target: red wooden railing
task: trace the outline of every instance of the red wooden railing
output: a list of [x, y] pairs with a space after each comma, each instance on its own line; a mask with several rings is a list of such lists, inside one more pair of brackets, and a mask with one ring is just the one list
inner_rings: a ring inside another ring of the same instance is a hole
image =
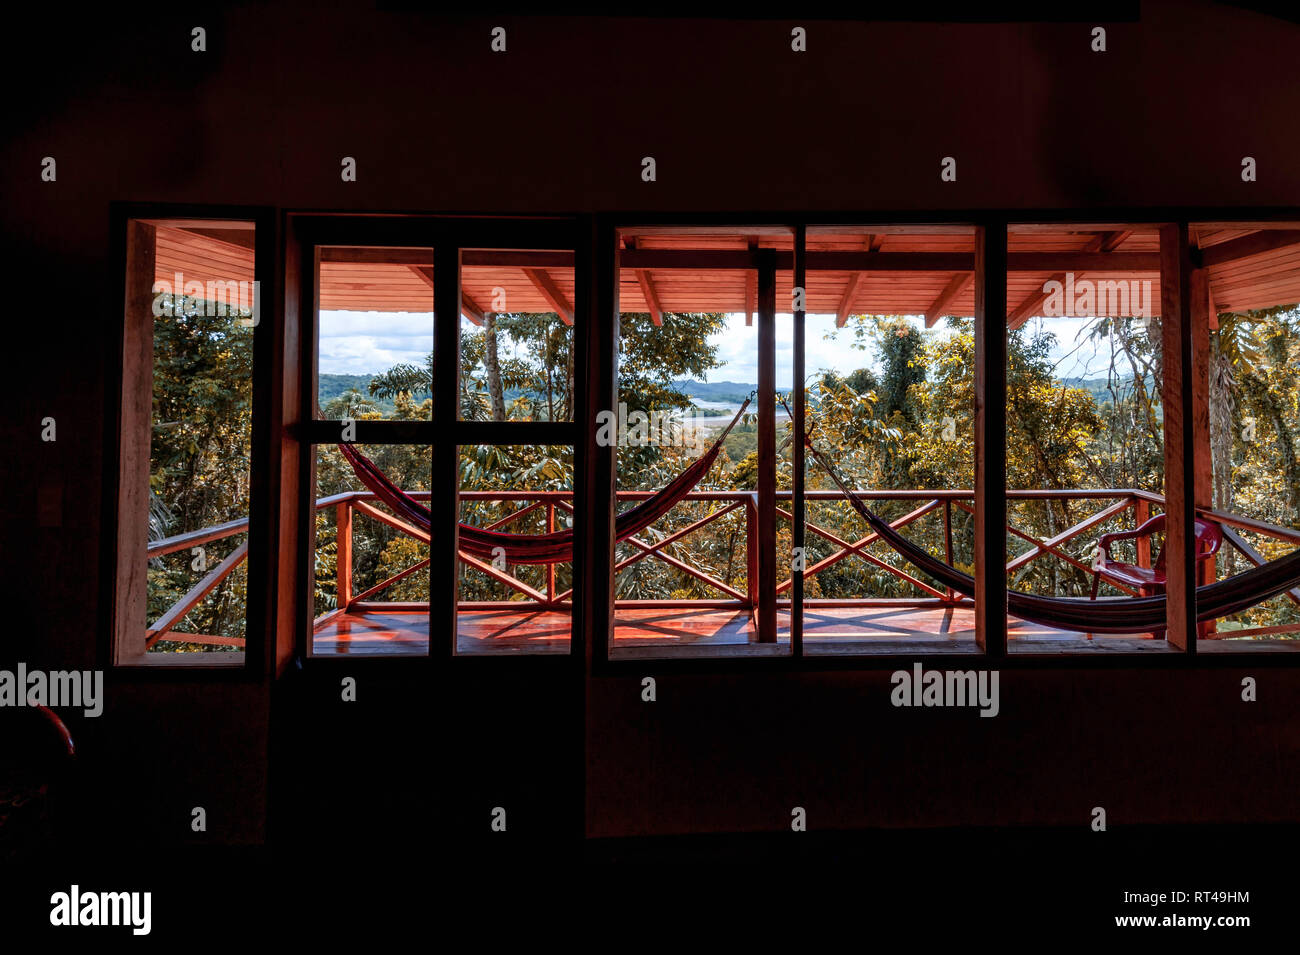
[[[717, 599], [615, 601], [618, 606], [751, 609], [756, 607], [758, 496], [754, 491], [695, 491], [685, 497], [684, 502], [712, 502], [715, 506], [706, 514], [654, 541], [633, 537], [623, 543], [637, 550], [616, 562], [615, 572], [652, 557], [718, 591]], [[1008, 521], [1008, 534], [1031, 545], [1007, 562], [1007, 574], [1017, 575], [1033, 562], [1050, 556], [1091, 574], [1090, 563], [1064, 550], [1067, 544], [1132, 510], [1135, 527], [1165, 505], [1161, 495], [1134, 489], [1008, 490], [1008, 501], [1106, 501], [1111, 502], [1048, 539], [1040, 539]], [[354, 592], [352, 558], [354, 517], [359, 514], [417, 538], [414, 528], [371, 503], [375, 496], [370, 491], [349, 491], [316, 500], [315, 510], [335, 509], [336, 539], [336, 608], [315, 621], [318, 626], [341, 612], [397, 608], [398, 603], [372, 599], [394, 584], [429, 566], [427, 557], [359, 593]], [[805, 604], [823, 606], [950, 606], [968, 603], [966, 598], [913, 576], [905, 567], [893, 565], [866, 550], [879, 538], [874, 532], [851, 541], [809, 519], [805, 532], [830, 542], [836, 550], [805, 567], [805, 581], [854, 555], [927, 595], [921, 598], [810, 598]], [[745, 591], [694, 566], [669, 551], [675, 544], [741, 509], [745, 513]], [[243, 646], [243, 638], [179, 632], [173, 629], [247, 557], [247, 542], [243, 542], [149, 627], [145, 644], [150, 648], [161, 639], [212, 645]], [[544, 589], [538, 589], [505, 570], [462, 552], [460, 560], [523, 598], [498, 601], [462, 601], [460, 606], [476, 609], [557, 609], [571, 605], [572, 589], [557, 589], [555, 564], [544, 566]], [[973, 513], [973, 493], [967, 489], [858, 491], [857, 495], [868, 501], [912, 502], [913, 508], [890, 524], [899, 530], [938, 510], [943, 511], [945, 560], [953, 560], [952, 516], [954, 508]], [[516, 509], [485, 526], [503, 530], [542, 510], [547, 530], [556, 530], [558, 514], [573, 515], [572, 491], [479, 491], [461, 493], [461, 500], [517, 504]], [[1198, 513], [1220, 525], [1229, 544], [1256, 566], [1265, 560], [1237, 531], [1245, 530], [1300, 546], [1300, 531], [1234, 515], [1201, 508]], [[157, 557], [246, 533], [247, 518], [149, 543], [148, 557]], [[1300, 631], [1300, 624], [1230, 631], [1234, 637]], [[842, 501], [846, 498], [839, 490], [813, 490], [805, 493], [807, 502]], [[792, 522], [791, 491], [777, 492], [777, 518]], [[1150, 566], [1151, 557], [1149, 538], [1137, 542], [1136, 564]], [[645, 500], [653, 491], [626, 491], [617, 493], [619, 502]], [[778, 598], [792, 589], [792, 576], [777, 582]], [[429, 492], [412, 492], [414, 499], [428, 500]], [[1299, 588], [1288, 594], [1300, 606]]]

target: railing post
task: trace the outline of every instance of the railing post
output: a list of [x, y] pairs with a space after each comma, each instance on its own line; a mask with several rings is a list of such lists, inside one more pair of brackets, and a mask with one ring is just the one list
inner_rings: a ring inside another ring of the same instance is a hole
[[339, 610], [345, 611], [352, 598], [352, 517], [351, 500], [336, 504], [336, 586], [337, 606]]
[[[952, 505], [951, 498], [944, 498], [944, 515], [945, 549], [946, 562], [949, 566], [953, 566], [952, 514]], [[956, 596], [952, 588], [946, 586], [945, 591], [949, 600], [953, 600]]]
[[747, 495], [745, 507], [746, 523], [746, 580], [747, 606], [751, 611], [757, 606], [758, 588], [758, 538], [756, 493]]
[[[1136, 564], [1141, 567], [1150, 567], [1151, 561], [1150, 538], [1145, 537], [1136, 539]], [[1150, 517], [1150, 504], [1143, 498], [1137, 498], [1134, 505], [1135, 521], [1135, 526], [1140, 528]]]
[[[553, 562], [546, 565], [547, 582], [546, 586], [547, 600], [548, 604], [554, 604], [555, 598], [556, 564]], [[548, 499], [546, 506], [546, 527], [547, 533], [553, 533], [555, 529], [555, 502]]]

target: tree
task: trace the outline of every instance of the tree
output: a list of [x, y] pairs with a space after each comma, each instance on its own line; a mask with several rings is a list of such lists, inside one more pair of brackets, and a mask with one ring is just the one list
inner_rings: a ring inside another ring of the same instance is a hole
[[[192, 298], [174, 297], [167, 302], [171, 310], [154, 322], [153, 401], [150, 470], [150, 539], [159, 539], [216, 525], [247, 515], [251, 447], [253, 331], [240, 323], [241, 314], [229, 313]], [[177, 626], [177, 631], [242, 636], [246, 616], [242, 568], [230, 576]], [[150, 562], [147, 619], [155, 620], [185, 594], [199, 579], [189, 549]], [[236, 537], [204, 545], [204, 566], [215, 566], [239, 541]], [[163, 640], [157, 649], [191, 650], [212, 648]]]

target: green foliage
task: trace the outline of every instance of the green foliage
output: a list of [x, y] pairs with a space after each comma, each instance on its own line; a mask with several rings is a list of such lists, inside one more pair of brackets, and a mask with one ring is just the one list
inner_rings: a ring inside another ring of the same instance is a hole
[[[251, 435], [252, 328], [241, 325], [237, 314], [207, 315], [207, 304], [191, 298], [172, 299], [172, 313], [154, 321], [153, 405], [150, 464], [150, 539], [174, 536], [247, 516]], [[246, 615], [242, 566], [226, 579], [177, 625], [176, 632], [242, 637]], [[194, 567], [197, 558], [186, 549], [149, 562], [147, 616], [152, 623], [196, 584], [205, 572]], [[212, 569], [239, 544], [239, 536], [204, 545], [206, 567]], [[176, 651], [213, 650], [208, 646], [161, 640], [154, 649]]]

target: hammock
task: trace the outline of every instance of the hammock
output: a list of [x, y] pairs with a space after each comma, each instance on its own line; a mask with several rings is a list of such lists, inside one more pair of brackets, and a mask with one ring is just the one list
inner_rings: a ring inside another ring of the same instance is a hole
[[[547, 564], [571, 561], [573, 556], [573, 529], [539, 534], [518, 534], [486, 529], [462, 522], [459, 526], [459, 549], [482, 560], [492, 560], [502, 552], [509, 564]], [[660, 519], [682, 500], [709, 471], [720, 452], [725, 439], [735, 426], [753, 399], [751, 394], [710, 448], [663, 488], [636, 506], [617, 516], [615, 526], [615, 540], [622, 541], [642, 531]], [[401, 518], [414, 525], [415, 536], [427, 542], [432, 528], [431, 512], [394, 485], [373, 462], [347, 444], [342, 443], [337, 446], [351, 465], [359, 480]]]
[[[1050, 627], [1088, 633], [1127, 633], [1166, 630], [1166, 597], [1088, 599], [1047, 597], [1010, 590], [1007, 596], [1008, 611], [1015, 616]], [[1208, 621], [1235, 613], [1287, 591], [1300, 583], [1300, 549], [1283, 557], [1196, 590], [1197, 620]], [[903, 536], [866, 506], [862, 499], [843, 482], [827, 459], [804, 437], [808, 449], [848, 499], [852, 506], [881, 538], [918, 569], [953, 590], [973, 599], [975, 579], [947, 564]]]

